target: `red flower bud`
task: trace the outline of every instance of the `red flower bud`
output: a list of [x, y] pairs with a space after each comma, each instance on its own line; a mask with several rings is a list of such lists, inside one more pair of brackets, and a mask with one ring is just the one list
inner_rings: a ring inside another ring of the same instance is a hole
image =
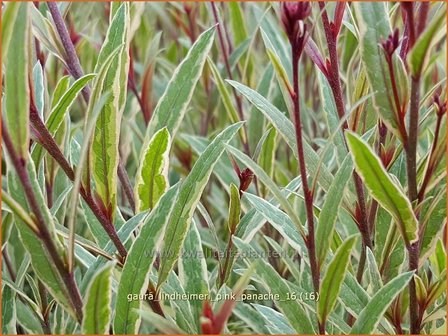
[[247, 190], [249, 187], [253, 179], [254, 175], [252, 171], [248, 168], [246, 168], [241, 172], [239, 176], [240, 182], [239, 190], [240, 192], [241, 193]]
[[440, 101], [440, 97], [437, 93], [433, 98], [433, 103], [435, 106], [436, 112], [439, 117], [442, 117], [447, 111], [447, 101], [443, 102]]
[[383, 49], [386, 55], [386, 59], [387, 58], [389, 62], [392, 58], [393, 53], [396, 51], [400, 43], [399, 38], [399, 30], [395, 29], [393, 33], [389, 35], [387, 39], [381, 43]]
[[294, 51], [300, 54], [304, 47], [305, 36], [306, 30], [306, 26], [303, 21], [310, 15], [311, 11], [311, 6], [309, 2], [283, 2], [281, 5], [281, 18], [284, 28], [292, 47]]

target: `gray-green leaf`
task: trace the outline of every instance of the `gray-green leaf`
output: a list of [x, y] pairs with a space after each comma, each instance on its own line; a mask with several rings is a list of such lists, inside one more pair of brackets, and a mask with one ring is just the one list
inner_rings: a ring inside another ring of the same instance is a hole
[[393, 218], [407, 243], [414, 243], [418, 238], [417, 220], [413, 211], [411, 204], [400, 187], [398, 187], [383, 166], [380, 160], [366, 142], [357, 135], [351, 132], [346, 132], [346, 137], [357, 171], [363, 180], [370, 193], [384, 209], [388, 211]]
[[115, 262], [110, 262], [101, 268], [100, 268], [91, 281], [87, 290], [84, 308], [84, 315], [82, 325], [82, 334], [108, 334], [111, 314], [112, 284], [111, 277]]
[[179, 193], [179, 200], [176, 202], [171, 219], [166, 231], [162, 253], [163, 257], [161, 261], [159, 272], [158, 287], [166, 280], [178, 257], [191, 222], [193, 214], [203, 191], [217, 162], [225, 150], [225, 146], [235, 135], [242, 126], [242, 121], [228, 127], [215, 137], [198, 159], [183, 183]]
[[142, 294], [146, 291], [149, 279], [149, 273], [156, 256], [156, 253], [161, 242], [161, 238], [167, 224], [170, 219], [170, 215], [175, 204], [177, 204], [177, 197], [180, 184], [176, 184], [167, 191], [160, 199], [156, 206], [145, 220], [138, 236], [134, 242], [130, 250], [126, 259], [118, 288], [116, 302], [114, 324], [114, 332], [117, 334], [133, 334], [137, 333], [140, 322], [139, 314], [134, 309], [141, 309], [141, 300], [129, 300], [127, 295], [137, 295]]
[[407, 272], [396, 277], [379, 290], [371, 299], [362, 311], [352, 328], [350, 334], [370, 334], [374, 332], [383, 315], [396, 296], [401, 292], [411, 279], [413, 276], [414, 272]]

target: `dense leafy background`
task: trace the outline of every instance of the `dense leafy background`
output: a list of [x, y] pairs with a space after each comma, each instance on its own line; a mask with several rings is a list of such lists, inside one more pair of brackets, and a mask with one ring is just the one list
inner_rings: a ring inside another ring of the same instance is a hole
[[[432, 1], [412, 49], [406, 50], [405, 12], [410, 8], [398, 3], [327, 3], [325, 9], [313, 2], [311, 14], [305, 21], [310, 38], [300, 61], [298, 80], [304, 155], [308, 184], [312, 189], [315, 232], [311, 235], [298, 163], [300, 156], [290, 93], [293, 88], [291, 48], [281, 20], [283, 8], [279, 3], [63, 3], [51, 6], [44, 3], [4, 3], [2, 18], [2, 127], [4, 139], [2, 162], [2, 333], [117, 333], [176, 333], [313, 334], [323, 330], [330, 334], [410, 333], [410, 307], [417, 307], [420, 333], [446, 334], [446, 248], [443, 238], [446, 231], [446, 107], [446, 50], [445, 3]], [[177, 294], [201, 294], [212, 300], [128, 300], [128, 294]], [[392, 56], [393, 80], [382, 45], [395, 28], [399, 29], [400, 45]], [[415, 200], [410, 194], [408, 156], [414, 147], [416, 155], [415, 177], [419, 194]], [[370, 235], [363, 235], [356, 176], [362, 185]], [[276, 294], [279, 299], [222, 300], [224, 294]], [[391, 80], [397, 81], [400, 112], [396, 109]], [[424, 5], [416, 3], [413, 8], [415, 21], [423, 16]], [[329, 55], [328, 37], [336, 37], [336, 55]], [[407, 137], [418, 127], [415, 147]], [[310, 236], [315, 247], [315, 257], [310, 256]], [[331, 27], [323, 24], [323, 13], [330, 18]], [[313, 283], [312, 270], [318, 274], [317, 289]], [[341, 97], [334, 98], [340, 78]], [[410, 268], [412, 251], [418, 264]]]

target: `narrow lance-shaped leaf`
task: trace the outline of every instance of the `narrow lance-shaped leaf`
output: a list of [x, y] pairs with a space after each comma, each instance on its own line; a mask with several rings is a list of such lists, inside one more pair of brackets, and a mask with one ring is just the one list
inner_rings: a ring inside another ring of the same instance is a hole
[[241, 204], [240, 200], [238, 187], [234, 184], [232, 183], [230, 186], [230, 197], [229, 210], [228, 221], [229, 233], [234, 234], [236, 230], [238, 224], [240, 220], [241, 210]]
[[139, 167], [137, 173], [135, 185], [135, 199], [137, 211], [139, 212], [152, 209], [159, 199], [169, 186], [168, 176], [167, 175], [168, 171], [170, 143], [170, 135], [166, 127], [155, 133], [143, 155], [143, 159], [142, 163]]
[[[190, 294], [207, 295], [209, 294], [207, 265], [202, 248], [202, 244], [199, 232], [194, 222], [193, 221], [184, 243], [184, 252], [181, 256], [179, 266], [179, 277], [182, 283], [186, 293]], [[194, 320], [192, 321], [197, 329], [196, 331], [200, 333], [200, 326], [199, 322], [203, 307], [203, 301], [199, 300], [191, 300], [190, 304]]]
[[2, 7], [2, 29], [1, 27], [2, 34], [1, 38], [2, 42], [2, 58], [4, 59], [7, 50], [9, 50], [9, 44], [11, 40], [14, 29], [14, 26], [20, 6], [20, 2], [9, 2], [5, 4], [3, 9]]
[[231, 25], [235, 40], [235, 46], [237, 46], [244, 41], [245, 41], [248, 36], [247, 30], [246, 26], [243, 12], [241, 8], [241, 3], [231, 2], [227, 5], [229, 6], [230, 16]]
[[[259, 141], [263, 134], [265, 119], [260, 111], [254, 106], [252, 106], [248, 114], [249, 115], [247, 123], [249, 147], [255, 149]], [[268, 65], [264, 71], [257, 86], [256, 90], [261, 96], [268, 97], [271, 87], [274, 74], [274, 69], [272, 65]]]
[[[282, 136], [292, 150], [294, 156], [297, 156], [297, 143], [296, 143], [294, 126], [287, 116], [280, 111], [265, 98], [252, 89], [235, 81], [227, 80], [233, 87], [251, 102], [254, 106], [258, 108], [272, 124]], [[304, 141], [304, 156], [310, 171], [319, 171], [319, 156], [308, 143], [309, 142]], [[324, 190], [328, 190], [333, 180], [333, 176], [325, 165], [320, 166], [320, 174], [317, 180]]]
[[326, 196], [322, 210], [320, 213], [315, 237], [316, 247], [316, 251], [319, 267], [321, 267], [324, 263], [333, 238], [334, 231], [338, 213], [343, 198], [345, 187], [352, 174], [353, 167], [353, 163], [350, 156], [346, 156], [331, 185]]
[[127, 76], [129, 56], [128, 57], [129, 47], [129, 4], [123, 3], [117, 11], [111, 22], [95, 68], [96, 73], [101, 68], [103, 64], [114, 51], [118, 47], [122, 46], [121, 50], [114, 58], [106, 76], [104, 83], [104, 92], [110, 90], [111, 93], [98, 118], [94, 132], [91, 150], [92, 173], [95, 183], [97, 196], [102, 203], [106, 215], [112, 219], [116, 206], [117, 178], [117, 169], [119, 161], [119, 157], [118, 148], [121, 116], [124, 105], [127, 86]]
[[45, 82], [43, 70], [40, 62], [36, 62], [32, 70], [33, 84], [33, 92], [34, 102], [40, 117], [43, 118], [43, 116], [45, 105]]
[[306, 248], [305, 243], [294, 224], [288, 215], [274, 205], [263, 199], [255, 195], [249, 193], [245, 193], [244, 195], [255, 209], [275, 228], [292, 247], [298, 251], [302, 252], [306, 252]]
[[87, 84], [90, 81], [97, 75], [93, 74], [87, 74], [74, 82], [70, 87], [60, 98], [52, 109], [46, 123], [48, 129], [53, 136], [58, 129], [71, 106], [81, 91]]
[[143, 224], [140, 232], [133, 244], [126, 259], [117, 292], [114, 323], [114, 332], [117, 334], [133, 334], [137, 333], [140, 322], [139, 314], [134, 310], [141, 308], [141, 300], [129, 300], [127, 295], [139, 295], [145, 293], [148, 285], [150, 270], [161, 242], [161, 238], [167, 224], [171, 219], [170, 215], [174, 206], [178, 201], [177, 197], [179, 189], [179, 184], [176, 184], [167, 191], [160, 199], [156, 206], [145, 220]]
[[321, 284], [319, 294], [320, 292], [320, 298], [318, 304], [318, 310], [317, 308], [319, 322], [323, 324], [335, 306], [347, 269], [350, 259], [350, 255], [357, 238], [356, 236], [351, 236], [339, 247], [335, 254], [326, 271]]
[[70, 77], [71, 76], [67, 75], [59, 79], [53, 92], [53, 95], [51, 101], [51, 106], [50, 104], [51, 109], [53, 109], [68, 89], [70, 85]]
[[[39, 278], [59, 304], [63, 307], [75, 318], [74, 309], [70, 301], [68, 291], [64, 280], [52, 262], [47, 250], [42, 242], [27, 224], [21, 220], [18, 216], [14, 216], [20, 239], [31, 258], [31, 265]], [[9, 170], [7, 176], [9, 193], [24, 209], [29, 210], [25, 195], [22, 186], [19, 184], [17, 175]], [[36, 181], [36, 175], [31, 160], [27, 165], [28, 172], [30, 176], [31, 181]], [[40, 194], [38, 201], [41, 204], [46, 204], [41, 193]], [[55, 239], [54, 243], [59, 243]], [[60, 250], [60, 244], [57, 244]]]
[[328, 81], [322, 72], [318, 72], [317, 75], [318, 78], [320, 95], [322, 100], [322, 107], [324, 111], [324, 116], [327, 122], [328, 128], [330, 133], [333, 133], [338, 130], [338, 134], [334, 137], [333, 141], [336, 147], [337, 156], [339, 164], [343, 160], [347, 153], [347, 150], [345, 146], [343, 135], [343, 131], [340, 126], [340, 119], [337, 110], [333, 95]]
[[445, 22], [446, 14], [446, 10], [441, 9], [435, 17], [431, 19], [427, 29], [423, 33], [418, 39], [415, 43], [413, 47], [408, 56], [408, 60], [412, 74], [416, 77], [420, 75], [427, 59], [427, 55], [430, 50], [431, 45], [435, 42], [435, 37], [442, 37], [446, 32], [446, 26]]
[[367, 266], [369, 273], [370, 279], [370, 283], [372, 287], [373, 292], [376, 293], [383, 285], [381, 274], [379, 270], [373, 253], [367, 246], [366, 251]]
[[[259, 258], [257, 264], [256, 271], [257, 275], [261, 278], [266, 288], [273, 294], [279, 295], [280, 299], [275, 301], [275, 302], [296, 332], [300, 334], [314, 334], [314, 332], [310, 319], [302, 305], [296, 300], [288, 299], [287, 295], [291, 292], [291, 290], [283, 278], [277, 273], [273, 267], [261, 258]], [[256, 256], [257, 252], [248, 244], [245, 243], [240, 239], [235, 236], [234, 241], [236, 247], [247, 256]]]
[[276, 197], [280, 204], [291, 219], [297, 229], [300, 233], [302, 237], [305, 237], [306, 235], [303, 229], [302, 223], [296, 213], [287, 199], [283, 194], [280, 189], [261, 167], [257, 164], [249, 157], [237, 149], [229, 145], [226, 145], [228, 151], [244, 164], [247, 168], [251, 169], [254, 174], [272, 193]]
[[8, 50], [6, 52], [5, 63], [3, 68], [5, 72], [4, 78], [5, 92], [5, 109], [4, 113], [6, 126], [9, 131], [13, 145], [19, 156], [25, 160], [28, 158], [29, 136], [29, 112], [30, 96], [28, 79], [29, 63], [30, 30], [29, 19], [29, 4], [25, 2], [19, 5], [18, 11], [15, 17], [8, 11], [12, 16], [7, 24], [9, 26], [1, 28], [10, 29], [10, 35], [11, 33]]
[[[84, 132], [88, 129], [90, 123], [96, 123], [97, 119], [96, 112], [98, 108], [103, 106], [108, 100], [111, 93], [104, 85], [106, 77], [114, 59], [123, 46], [119, 46], [112, 52], [104, 62], [98, 71], [94, 81], [92, 91], [87, 108], [86, 116], [84, 126]], [[86, 168], [84, 169], [83, 178], [85, 185], [90, 185], [92, 153], [92, 145], [90, 145]], [[73, 148], [76, 148], [77, 141], [72, 141], [73, 145]], [[79, 155], [72, 155], [72, 160]], [[74, 160], [75, 165], [79, 163]], [[72, 150], [72, 153], [77, 152]]]
[[[78, 95], [88, 82], [94, 78], [96, 74], [89, 74], [82, 77], [75, 81], [71, 87], [59, 98], [56, 104], [52, 109], [46, 123], [47, 128], [51, 135], [55, 136], [56, 133], [66, 117], [71, 105], [72, 105]], [[33, 153], [33, 158], [36, 166], [38, 166], [44, 154], [44, 152], [41, 146], [38, 146]], [[58, 91], [63, 89], [65, 84], [62, 80], [61, 86]], [[57, 91], [56, 94], [60, 94]]]
[[[275, 160], [276, 140], [277, 131], [273, 126], [267, 131], [267, 135], [264, 141], [261, 146], [260, 153], [258, 160], [259, 164], [267, 174], [271, 177], [273, 176]], [[266, 195], [266, 191], [264, 185], [263, 185], [261, 189], [262, 191], [262, 195]]]
[[109, 328], [111, 313], [112, 283], [112, 272], [115, 264], [114, 262], [110, 262], [101, 268], [100, 268], [91, 281], [87, 290], [84, 308], [84, 316], [82, 324], [82, 334], [93, 334], [100, 335], [109, 333]]
[[351, 330], [350, 334], [370, 334], [375, 332], [375, 330], [383, 315], [394, 299], [404, 288], [412, 278], [414, 272], [407, 272], [398, 276], [389, 282], [376, 293], [361, 312]]
[[166, 126], [173, 139], [183, 119], [197, 83], [202, 72], [206, 57], [213, 43], [214, 32], [215, 28], [213, 27], [201, 34], [193, 45], [184, 59], [176, 69], [168, 85], [154, 110], [152, 117], [147, 129], [144, 144], [148, 143], [152, 136], [161, 128]]
[[369, 192], [378, 202], [382, 207], [390, 213], [397, 225], [406, 243], [414, 243], [418, 238], [417, 220], [413, 211], [411, 204], [400, 187], [396, 185], [383, 166], [380, 160], [366, 142], [357, 135], [351, 132], [346, 132], [346, 137], [357, 171], [363, 180]]
[[16, 296], [12, 289], [8, 286], [4, 286], [2, 289], [2, 334], [6, 335], [7, 334], [14, 334], [16, 331], [17, 316], [16, 309]]
[[194, 212], [215, 165], [225, 150], [225, 146], [235, 135], [241, 127], [242, 122], [231, 125], [215, 137], [198, 159], [183, 184], [179, 193], [179, 199], [174, 208], [172, 217], [166, 231], [162, 253], [165, 259], [161, 259], [161, 264], [159, 269], [158, 288], [166, 280], [178, 257], [188, 230]]
[[400, 133], [398, 130], [398, 119], [394, 112], [396, 110], [390, 95], [391, 82], [384, 55], [384, 51], [380, 47], [381, 42], [387, 39], [391, 31], [391, 27], [388, 12], [386, 6], [387, 4], [383, 2], [365, 2], [354, 4], [360, 32], [360, 48], [362, 60], [367, 73], [367, 77], [374, 95], [373, 102], [376, 110], [383, 121], [396, 136], [400, 137]]
[[[229, 92], [227, 89], [219, 71], [214, 63], [208, 58], [208, 64], [215, 80], [216, 84], [224, 106], [229, 118], [232, 123], [239, 121], [238, 113], [235, 108], [233, 103]], [[246, 141], [246, 134], [243, 128], [240, 131], [241, 137], [244, 142]]]

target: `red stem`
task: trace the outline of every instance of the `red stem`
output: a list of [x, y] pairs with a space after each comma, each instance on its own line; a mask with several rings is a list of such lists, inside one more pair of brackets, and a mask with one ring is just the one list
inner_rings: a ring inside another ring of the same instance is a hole
[[[325, 3], [319, 1], [319, 5], [322, 12], [322, 19], [327, 42], [330, 60], [330, 66], [328, 70], [328, 79], [335, 101], [336, 108], [340, 119], [344, 118], [345, 114], [345, 110], [341, 84], [340, 82], [338, 61], [337, 46], [337, 36], [333, 33], [325, 6]], [[360, 230], [365, 246], [372, 248], [369, 226], [368, 227], [366, 205], [363, 185], [361, 179], [354, 170], [353, 175], [360, 213], [360, 218], [357, 218], [359, 230]], [[343, 126], [344, 132], [348, 127], [347, 121], [344, 121]]]
[[24, 158], [19, 157], [13, 146], [11, 138], [3, 120], [2, 121], [2, 135], [6, 148], [21, 184], [26, 198], [30, 208], [34, 215], [39, 229], [38, 237], [40, 238], [60, 275], [64, 280], [68, 295], [76, 315], [78, 322], [81, 323], [83, 318], [83, 303], [77, 286], [74, 278], [74, 274], [68, 271], [63, 261], [60, 257], [57, 249], [48, 230], [45, 220], [33, 191], [32, 185], [26, 169], [26, 162]]
[[[66, 63], [69, 71], [74, 78], [78, 79], [83, 76], [83, 71], [80, 62], [66, 26], [59, 10], [56, 3], [48, 1], [47, 4], [51, 14], [65, 51], [67, 58]], [[82, 91], [83, 97], [88, 104], [90, 97], [90, 90], [88, 86], [85, 86]], [[128, 188], [132, 189], [129, 183], [129, 177], [125, 178], [126, 179], [120, 178], [123, 174], [119, 174], [119, 178], [123, 186], [126, 185], [125, 189]], [[129, 194], [125, 192], [126, 196], [131, 198], [127, 201], [131, 204], [135, 203], [133, 197], [133, 193]], [[127, 177], [127, 174], [123, 167], [123, 164], [120, 156], [119, 162], [119, 166]]]
[[310, 258], [310, 265], [314, 289], [317, 293], [319, 290], [319, 269], [316, 256], [315, 245], [314, 220], [313, 209], [313, 196], [309, 188], [307, 179], [306, 166], [304, 157], [302, 128], [301, 119], [299, 97], [299, 86], [298, 71], [300, 55], [293, 51], [292, 55], [293, 63], [293, 85], [294, 91], [291, 95], [293, 103], [293, 116], [296, 136], [299, 166], [305, 200], [307, 220], [308, 227], [307, 246]]
[[[233, 80], [233, 78], [229, 61], [229, 56], [228, 51], [225, 44], [223, 34], [220, 23], [215, 3], [211, 1], [211, 5], [215, 21], [218, 25], [217, 26], [218, 37], [223, 55], [224, 63], [225, 63], [225, 67], [227, 71], [229, 79]], [[232, 86], [232, 91], [236, 101], [237, 105], [237, 110], [240, 121], [245, 120], [242, 108], [242, 103], [240, 98], [237, 94], [236, 90]], [[250, 156], [249, 146], [247, 142], [242, 140], [243, 146], [246, 154]], [[243, 132], [247, 133], [244, 125]], [[247, 135], [246, 138], [247, 140]]]

